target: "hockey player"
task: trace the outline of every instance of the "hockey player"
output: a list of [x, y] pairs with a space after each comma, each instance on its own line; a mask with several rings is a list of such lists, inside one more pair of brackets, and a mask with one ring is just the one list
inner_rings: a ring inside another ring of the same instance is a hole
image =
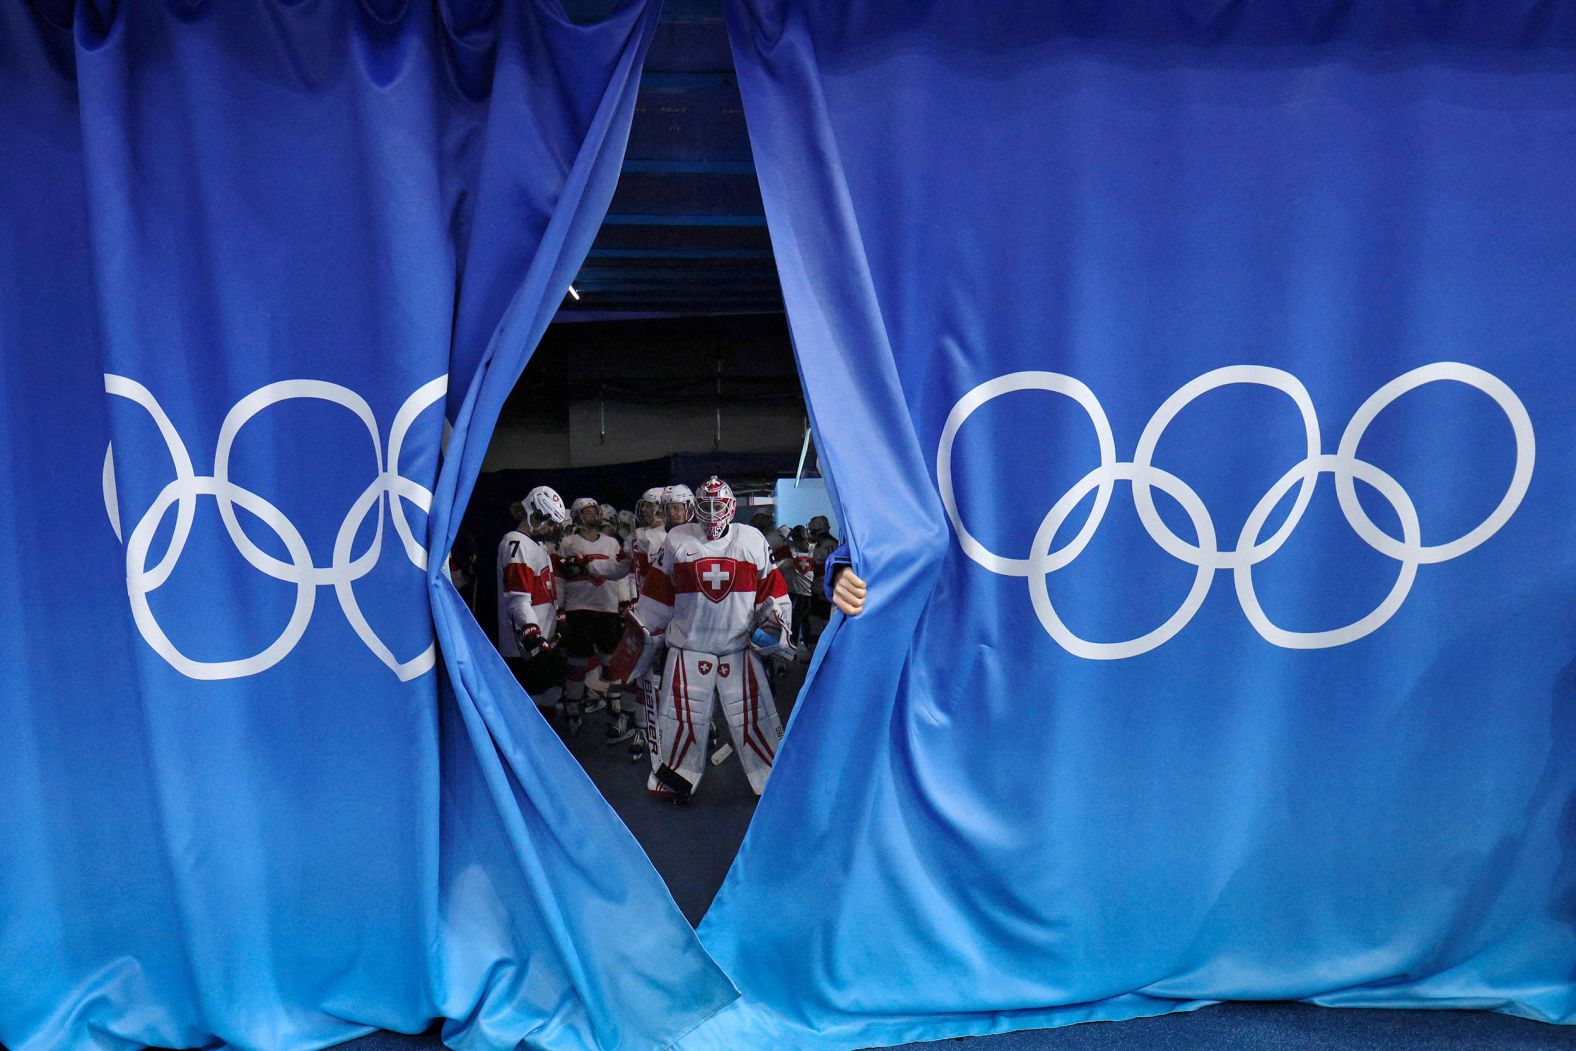
[[663, 504], [663, 513], [666, 529], [670, 531], [676, 526], [688, 523], [696, 518], [696, 501], [693, 493], [687, 485], [676, 483], [664, 489]]
[[643, 585], [645, 576], [654, 558], [660, 551], [666, 535], [664, 487], [652, 487], [643, 493], [637, 505], [638, 523], [631, 535], [629, 545], [632, 574], [636, 581], [637, 592]]
[[[625, 543], [625, 552], [629, 573], [624, 582], [629, 588], [628, 605], [633, 606], [655, 557], [661, 550], [666, 533], [663, 514], [664, 487], [652, 487], [644, 492], [637, 503], [637, 523]], [[638, 676], [632, 684], [637, 696], [630, 710], [615, 718], [608, 731], [609, 744], [628, 740], [631, 759], [638, 759], [646, 755], [648, 746], [648, 725], [655, 710], [656, 693], [660, 678], [660, 668], [653, 668]]]
[[[621, 612], [633, 607], [653, 552], [660, 549], [663, 531], [659, 526], [653, 539], [651, 528], [660, 521], [662, 489], [654, 486], [644, 492], [636, 506], [642, 519], [622, 540], [623, 558], [618, 564], [601, 564], [594, 569], [617, 588]], [[631, 759], [638, 759], [647, 753], [646, 731], [649, 706], [646, 702], [644, 689], [649, 673], [632, 684], [618, 682], [619, 686], [633, 685], [637, 694], [633, 704], [625, 706], [622, 690], [606, 733], [607, 744], [628, 742]], [[605, 690], [614, 686], [604, 666], [600, 671], [594, 670], [588, 677], [588, 682]], [[619, 512], [620, 517], [631, 513]]]
[[[621, 680], [615, 682], [608, 672], [606, 657], [587, 674], [588, 689], [606, 691], [610, 697], [610, 720], [605, 739], [609, 745], [628, 741], [631, 758], [637, 759], [646, 754], [647, 706], [642, 695], [633, 705], [624, 705], [624, 687], [631, 685]], [[620, 613], [630, 609], [638, 597], [639, 586], [649, 562], [649, 550], [642, 540], [643, 526], [621, 541], [621, 558], [616, 562], [601, 561], [591, 566], [590, 571], [604, 581], [606, 586], [614, 588]], [[639, 506], [659, 507], [662, 489], [653, 487], [642, 495]], [[656, 542], [660, 550], [660, 536]]]
[[[653, 632], [631, 630], [632, 617], [625, 617], [626, 631], [621, 647], [614, 660], [623, 662], [614, 676], [620, 681], [636, 683], [642, 700], [642, 731], [631, 745], [632, 756], [640, 745], [650, 748], [655, 746], [658, 704], [666, 655], [665, 641], [660, 628]], [[677, 483], [656, 490], [649, 490], [642, 496], [642, 503], [654, 502], [654, 522], [646, 534], [644, 565], [640, 586], [642, 592], [653, 567], [660, 557], [667, 533], [674, 528], [692, 521], [695, 516], [695, 498], [688, 486]]]
[[[679, 486], [653, 487], [644, 492], [636, 506], [642, 521], [626, 546], [629, 579], [635, 582], [637, 596], [662, 549], [667, 531], [668, 507], [672, 506], [677, 525], [693, 516], [694, 498], [687, 486]], [[662, 669], [658, 653], [653, 653], [649, 668], [638, 675], [630, 675], [639, 698], [627, 721], [615, 718], [608, 732], [609, 744], [629, 739], [632, 759], [646, 755], [649, 742], [649, 728], [655, 721]], [[660, 634], [654, 644], [660, 649]]]
[[669, 649], [652, 744], [650, 790], [686, 802], [699, 784], [704, 767], [714, 698], [718, 697], [751, 788], [759, 795], [767, 781], [781, 734], [779, 717], [758, 652], [787, 647], [788, 590], [770, 558], [764, 537], [752, 526], [732, 523], [737, 507], [729, 485], [713, 476], [694, 502], [697, 523], [672, 525], [632, 617], [626, 620], [628, 635], [649, 637], [660, 631]]
[[[787, 525], [781, 525], [765, 534], [773, 559], [780, 560], [788, 556], [794, 532]], [[801, 525], [793, 528], [803, 535], [804, 529]]]
[[630, 573], [626, 579], [625, 608], [631, 607], [638, 596], [640, 584], [643, 578], [643, 569], [635, 563], [634, 558], [637, 536], [645, 526], [645, 522], [634, 511], [622, 510], [618, 512], [621, 521], [620, 540], [624, 550], [625, 563], [630, 566]]
[[516, 528], [503, 536], [497, 553], [498, 648], [520, 683], [539, 705], [550, 706], [556, 701], [563, 682], [562, 660], [556, 649], [558, 626], [557, 591], [552, 559], [544, 544], [570, 521], [560, 495], [547, 486], [533, 488], [519, 507], [520, 520]]
[[807, 622], [813, 593], [814, 573], [814, 560], [807, 533], [803, 526], [795, 526], [788, 534], [781, 545], [773, 551], [778, 569], [787, 583], [792, 610], [791, 638], [794, 643], [807, 643]]
[[[590, 668], [606, 661], [618, 643], [621, 633], [619, 600], [614, 581], [628, 570], [619, 571], [623, 549], [614, 537], [604, 532], [601, 508], [594, 499], [578, 498], [570, 508], [570, 518], [579, 531], [564, 538], [559, 545], [557, 570], [564, 583], [562, 603], [566, 615], [563, 646], [567, 656], [567, 681], [564, 688], [564, 712], [568, 731], [577, 734], [585, 714], [600, 709], [600, 703], [588, 702], [586, 683]], [[622, 687], [610, 685], [607, 698], [608, 707], [620, 707]]]

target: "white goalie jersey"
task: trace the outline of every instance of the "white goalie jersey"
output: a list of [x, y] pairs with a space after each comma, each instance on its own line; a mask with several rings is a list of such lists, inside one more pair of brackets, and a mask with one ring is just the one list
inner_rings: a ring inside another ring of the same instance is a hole
[[641, 622], [653, 633], [661, 631], [668, 646], [716, 654], [731, 654], [746, 648], [759, 604], [770, 604], [786, 625], [791, 615], [786, 585], [772, 559], [763, 535], [755, 527], [734, 523], [721, 539], [708, 541], [702, 526], [688, 523], [669, 530], [659, 555], [648, 574], [636, 612]]

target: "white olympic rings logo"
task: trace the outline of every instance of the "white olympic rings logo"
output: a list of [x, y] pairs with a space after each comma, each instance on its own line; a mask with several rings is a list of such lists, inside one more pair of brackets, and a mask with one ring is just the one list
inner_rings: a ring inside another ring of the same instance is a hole
[[[390, 517], [410, 563], [424, 572], [428, 566], [425, 549], [412, 532], [402, 500], [429, 512], [433, 496], [428, 489], [398, 474], [402, 447], [415, 420], [447, 392], [447, 376], [438, 377], [416, 390], [397, 411], [390, 429], [386, 459], [378, 425], [367, 400], [345, 386], [318, 380], [289, 380], [269, 384], [239, 400], [220, 426], [212, 476], [197, 476], [183, 440], [156, 399], [145, 386], [124, 376], [105, 374], [105, 392], [140, 404], [154, 420], [168, 449], [175, 475], [123, 539], [115, 480], [113, 444], [105, 452], [102, 481], [106, 510], [115, 535], [125, 543], [127, 589], [135, 622], [149, 646], [178, 671], [192, 679], [219, 680], [250, 676], [272, 667], [294, 649], [308, 628], [319, 586], [331, 586], [349, 623], [368, 648], [404, 682], [430, 671], [435, 663], [435, 642], [412, 660], [401, 662], [371, 627], [357, 602], [352, 585], [373, 570], [381, 555], [383, 534], [382, 501], [387, 495]], [[272, 503], [230, 480], [232, 446], [244, 425], [267, 406], [295, 399], [316, 399], [345, 407], [363, 422], [372, 441], [378, 473], [352, 504], [337, 532], [329, 566], [317, 567], [299, 529]], [[213, 496], [229, 538], [246, 561], [272, 578], [297, 585], [295, 607], [283, 631], [262, 652], [237, 660], [201, 661], [186, 656], [170, 640], [150, 609], [148, 596], [168, 581], [189, 537], [199, 496]], [[235, 512], [238, 505], [273, 531], [289, 555], [283, 562], [259, 548], [244, 531]], [[172, 506], [176, 513], [173, 535], [164, 556], [150, 570], [148, 562], [153, 537]], [[367, 516], [377, 512], [375, 533], [366, 551], [353, 557], [352, 544]]]
[[[1438, 362], [1416, 368], [1383, 385], [1356, 410], [1332, 455], [1321, 450], [1319, 424], [1309, 392], [1299, 380], [1281, 369], [1243, 364], [1215, 369], [1187, 383], [1164, 402], [1144, 426], [1131, 462], [1117, 461], [1111, 424], [1091, 389], [1077, 379], [1057, 372], [1019, 371], [980, 384], [957, 401], [942, 430], [936, 461], [938, 485], [945, 509], [967, 557], [996, 574], [1028, 578], [1033, 607], [1049, 635], [1069, 653], [1091, 660], [1124, 659], [1153, 650], [1179, 633], [1200, 609], [1218, 570], [1231, 570], [1243, 614], [1264, 639], [1286, 649], [1315, 649], [1341, 646], [1366, 636], [1387, 622], [1405, 601], [1420, 565], [1444, 562], [1459, 557], [1488, 540], [1512, 517], [1527, 492], [1534, 466], [1535, 446], [1532, 422], [1522, 402], [1504, 382], [1484, 370], [1457, 362]], [[952, 459], [955, 437], [970, 415], [995, 398], [1017, 391], [1045, 391], [1070, 398], [1086, 412], [1096, 432], [1100, 463], [1056, 501], [1039, 526], [1028, 558], [1007, 558], [988, 550], [965, 527], [954, 494]], [[1448, 543], [1423, 545], [1417, 512], [1408, 494], [1392, 476], [1358, 456], [1359, 445], [1377, 415], [1404, 394], [1425, 384], [1449, 380], [1473, 387], [1491, 398], [1510, 422], [1515, 444], [1515, 463], [1505, 493], [1493, 511], [1474, 528]], [[1234, 384], [1258, 384], [1285, 393], [1301, 415], [1306, 441], [1306, 454], [1271, 486], [1249, 514], [1233, 548], [1220, 549], [1210, 514], [1193, 487], [1152, 463], [1163, 432], [1182, 409], [1207, 391]], [[1094, 643], [1074, 635], [1063, 623], [1049, 596], [1047, 577], [1079, 557], [1102, 521], [1116, 481], [1129, 481], [1141, 523], [1163, 551], [1198, 570], [1181, 608], [1157, 628], [1132, 640]], [[1322, 474], [1332, 474], [1341, 511], [1362, 541], [1401, 565], [1394, 584], [1377, 608], [1355, 622], [1325, 631], [1303, 632], [1279, 628], [1266, 616], [1254, 589], [1253, 567], [1278, 552], [1300, 522]], [[1357, 499], [1355, 482], [1360, 480], [1390, 502], [1400, 522], [1402, 537], [1391, 537], [1372, 521]], [[1192, 544], [1173, 533], [1156, 511], [1152, 492], [1156, 487], [1176, 501], [1190, 519], [1197, 541]], [[1088, 518], [1066, 544], [1053, 549], [1056, 537], [1078, 504], [1094, 493]], [[1260, 536], [1273, 510], [1295, 485], [1298, 491], [1286, 520], [1267, 539]]]

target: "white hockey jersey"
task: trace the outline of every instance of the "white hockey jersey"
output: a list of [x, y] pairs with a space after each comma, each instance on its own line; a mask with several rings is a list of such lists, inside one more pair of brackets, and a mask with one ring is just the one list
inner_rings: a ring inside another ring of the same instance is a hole
[[592, 564], [591, 572], [605, 580], [618, 582], [617, 593], [622, 601], [632, 602], [639, 597], [645, 577], [661, 548], [666, 532], [665, 527], [640, 527], [622, 542], [623, 559], [618, 563], [599, 561]]
[[649, 574], [636, 612], [643, 624], [654, 633], [662, 630], [668, 646], [716, 654], [728, 654], [745, 650], [759, 604], [772, 603], [785, 624], [791, 621], [786, 585], [771, 558], [764, 536], [752, 526], [734, 523], [720, 540], [708, 540], [701, 524], [685, 524], [668, 530], [662, 550]]
[[497, 646], [504, 657], [521, 657], [516, 632], [527, 625], [535, 625], [548, 642], [555, 636], [557, 627], [557, 589], [551, 556], [543, 546], [521, 532], [511, 531], [505, 535], [499, 545], [496, 566], [498, 617]]
[[637, 593], [643, 590], [645, 580], [649, 571], [661, 553], [667, 534], [665, 526], [640, 526], [630, 538], [630, 552], [632, 576], [636, 583]]
[[602, 533], [593, 541], [580, 534], [567, 535], [559, 544], [558, 559], [567, 560], [580, 555], [588, 561], [588, 572], [579, 578], [561, 580], [563, 591], [561, 605], [566, 611], [584, 610], [617, 613], [622, 595], [619, 579], [627, 574], [627, 569], [620, 570], [619, 564], [623, 557], [623, 549], [617, 538], [607, 533]]
[[785, 556], [791, 542], [791, 532], [787, 526], [780, 526], [764, 535], [774, 558], [780, 562]]
[[790, 544], [779, 551], [780, 556], [777, 565], [785, 580], [790, 595], [807, 597], [813, 594], [813, 585], [815, 574], [815, 559], [809, 549]]

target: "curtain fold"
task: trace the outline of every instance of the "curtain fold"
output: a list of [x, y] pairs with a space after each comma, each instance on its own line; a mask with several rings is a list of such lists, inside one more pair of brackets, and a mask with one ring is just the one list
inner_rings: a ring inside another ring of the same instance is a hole
[[1568, 817], [1576, 797], [1576, 622], [1572, 622], [1576, 340], [1576, 212], [1567, 177], [1576, 154], [1576, 12], [1557, 5], [1273, 3], [979, 5], [729, 0], [730, 34], [796, 351], [870, 605], [822, 646], [752, 827], [700, 934], [744, 996], [681, 1046], [847, 1048], [1190, 1009], [1220, 999], [1300, 999], [1328, 1005], [1482, 1007], [1550, 1021], [1576, 1020], [1576, 848]]
[[608, 206], [658, 5], [629, 3], [596, 25], [573, 25], [557, 3], [297, 4], [250, 0], [233, 4], [18, 4], [0, 11], [0, 427], [0, 549], [15, 568], [0, 584], [10, 616], [0, 631], [0, 959], [0, 1042], [14, 1049], [158, 1047], [318, 1048], [379, 1027], [413, 1032], [445, 1018], [445, 1039], [458, 1048], [664, 1047], [735, 995], [626, 831], [517, 688], [440, 572], [501, 400], [524, 365]]

